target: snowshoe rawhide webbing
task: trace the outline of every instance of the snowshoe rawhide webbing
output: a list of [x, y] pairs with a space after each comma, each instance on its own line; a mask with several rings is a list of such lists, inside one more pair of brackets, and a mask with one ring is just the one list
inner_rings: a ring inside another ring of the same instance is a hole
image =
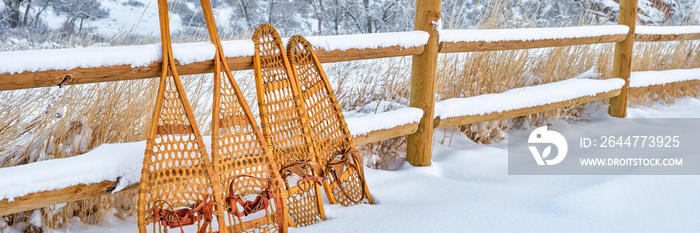
[[[201, 2], [211, 41], [216, 46], [216, 53], [214, 61], [214, 91], [212, 113], [212, 159], [224, 190], [228, 190], [224, 198], [225, 207], [229, 232], [286, 232], [288, 226], [285, 222], [286, 211], [286, 193], [275, 162], [250, 109], [248, 104], [235, 80], [225, 59], [210, 4], [208, 0], [201, 0]], [[250, 199], [255, 198], [255, 202], [243, 199]]]
[[[314, 148], [310, 136], [310, 131], [303, 115], [306, 114], [301, 101], [298, 88], [291, 72], [290, 65], [285, 52], [283, 43], [276, 30], [270, 24], [265, 24], [258, 27], [255, 31], [252, 38], [255, 45], [255, 52], [253, 61], [261, 124], [265, 138], [273, 151], [273, 155], [279, 167], [287, 189], [288, 210], [291, 226], [306, 226], [325, 219], [319, 181], [312, 178], [322, 176], [319, 170], [313, 167], [317, 167]], [[296, 182], [300, 179], [304, 179], [304, 182]]]
[[214, 232], [210, 223], [214, 214], [219, 220], [223, 217], [211, 211], [222, 207], [218, 176], [213, 175], [214, 170], [198, 127], [187, 99], [176, 68], [169, 34], [168, 9], [166, 0], [159, 0], [158, 4], [162, 45], [163, 49], [162, 58], [162, 70], [156, 102], [147, 142], [139, 189], [137, 213], [139, 232], [146, 233], [147, 224], [153, 225], [152, 232], [163, 232], [171, 228], [178, 228], [184, 232], [183, 226], [195, 225], [198, 232]]
[[304, 37], [296, 35], [290, 38], [287, 48], [287, 54], [294, 74], [299, 82], [303, 101], [307, 109], [311, 134], [319, 153], [318, 161], [326, 170], [326, 179], [325, 183], [326, 193], [331, 203], [337, 203], [345, 206], [360, 203], [372, 204], [372, 200], [364, 178], [363, 163], [359, 151], [355, 149], [351, 133], [349, 131], [336, 97], [311, 44]]

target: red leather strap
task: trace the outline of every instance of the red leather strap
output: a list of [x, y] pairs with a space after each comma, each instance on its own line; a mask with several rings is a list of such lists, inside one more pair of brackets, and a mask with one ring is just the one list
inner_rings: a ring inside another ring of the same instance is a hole
[[[240, 175], [233, 178], [229, 186], [229, 190], [228, 197], [226, 197], [226, 201], [230, 204], [229, 212], [234, 215], [238, 217], [248, 216], [248, 215], [267, 208], [269, 206], [269, 202], [271, 186], [271, 179], [267, 178], [263, 178], [246, 175]], [[267, 187], [263, 190], [261, 195], [258, 195], [254, 201], [247, 201], [242, 199], [238, 194], [234, 193], [234, 184], [236, 180], [243, 177], [260, 180], [267, 183]], [[243, 211], [238, 212], [238, 208], [236, 208], [236, 203], [243, 207]]]
[[[193, 212], [202, 214], [197, 217], [200, 217], [200, 219], [204, 219], [204, 221], [201, 226], [198, 232], [199, 233], [205, 233], [208, 227], [212, 220], [214, 201], [212, 200], [206, 203], [207, 198], [208, 200], [208, 195], [204, 197], [204, 202], [194, 209]], [[195, 219], [197, 218], [196, 216]], [[198, 221], [200, 220], [195, 220]]]
[[[254, 201], [249, 201], [243, 200], [240, 196], [236, 195], [227, 197], [226, 201], [230, 203], [232, 207], [228, 211], [238, 217], [248, 216], [250, 214], [266, 209], [269, 205], [269, 191], [265, 190], [262, 195], [258, 195]], [[239, 212], [237, 208], [232, 208], [235, 206], [235, 202], [239, 204], [243, 207], [243, 211]]]
[[[338, 184], [338, 188], [340, 192], [343, 196], [349, 200], [354, 204], [360, 203], [366, 196], [366, 188], [364, 175], [360, 168], [362, 160], [359, 150], [355, 148], [349, 148], [340, 154], [340, 159], [333, 159], [327, 163], [327, 173], [329, 173]], [[342, 185], [341, 177], [347, 168], [352, 168], [358, 173], [360, 182], [361, 190], [361, 195], [359, 199], [354, 199], [351, 195], [350, 196]], [[354, 160], [351, 164], [350, 159]]]
[[155, 222], [158, 222], [162, 225], [171, 228], [179, 227], [182, 233], [184, 233], [184, 226], [192, 225], [198, 221], [205, 220], [198, 232], [202, 233], [205, 232], [212, 219], [212, 213], [213, 201], [208, 201], [209, 195], [206, 195], [203, 200], [194, 209], [186, 208], [174, 210], [171, 204], [164, 200], [158, 200], [154, 202], [154, 206], [161, 202], [165, 203], [170, 210], [166, 210], [162, 208], [154, 209], [153, 217]]
[[[284, 233], [284, 227], [286, 227], [284, 212], [282, 204], [282, 199], [280, 193], [276, 194], [271, 191], [273, 183], [277, 188], [277, 192], [282, 192], [281, 183], [278, 179], [274, 180], [269, 178], [263, 178], [247, 175], [240, 175], [233, 178], [229, 186], [229, 190], [228, 197], [226, 197], [226, 202], [228, 202], [230, 207], [228, 212], [238, 217], [248, 216], [248, 215], [265, 209], [270, 206], [269, 198], [275, 198], [275, 209], [277, 213], [279, 233]], [[234, 193], [234, 184], [237, 179], [242, 177], [255, 179], [267, 182], [267, 187], [262, 192], [262, 194], [258, 195], [254, 201], [244, 201], [238, 194]], [[243, 207], [243, 211], [239, 212], [236, 207], [236, 203]]]
[[284, 214], [283, 203], [281, 192], [284, 192], [284, 190], [281, 179], [276, 179], [275, 186], [277, 187], [277, 191], [278, 191], [277, 195], [274, 195], [278, 222], [278, 232], [281, 233], [285, 233], [285, 228], [287, 227], [286, 223], [286, 219]]
[[[325, 179], [325, 175], [324, 171], [319, 164], [315, 162], [309, 157], [301, 161], [295, 161], [289, 162], [282, 166], [280, 170], [281, 175], [283, 180], [285, 179], [293, 174], [295, 174], [301, 178], [297, 181], [297, 185], [300, 190], [305, 192], [309, 190], [311, 186], [308, 186], [308, 188], [304, 188], [303, 183], [308, 182], [315, 182], [322, 183]], [[307, 169], [311, 169], [314, 174], [308, 174]]]

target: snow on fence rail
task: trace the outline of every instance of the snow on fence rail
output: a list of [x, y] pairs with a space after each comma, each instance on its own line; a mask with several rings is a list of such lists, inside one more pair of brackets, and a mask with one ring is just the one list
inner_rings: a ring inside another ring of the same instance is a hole
[[[159, 44], [130, 46], [104, 47], [24, 51], [0, 52], [0, 91], [41, 87], [117, 81], [158, 77], [160, 73], [161, 48]], [[629, 29], [626, 25], [579, 27], [514, 29], [472, 30], [440, 30], [440, 53], [468, 52], [513, 49], [521, 49], [617, 42], [624, 40]], [[420, 31], [406, 32], [351, 35], [308, 37], [318, 47], [317, 55], [322, 63], [414, 55], [422, 54], [428, 39], [428, 33]], [[208, 42], [174, 44], [174, 56], [178, 63], [178, 70], [181, 75], [187, 75], [213, 72], [213, 45]], [[252, 69], [253, 44], [250, 40], [222, 41], [229, 66], [234, 70]], [[654, 27], [650, 29], [640, 26], [642, 32], [653, 34], [636, 34], [644, 41], [683, 39], [700, 39], [700, 34], [696, 26], [670, 27]]]
[[667, 41], [690, 40], [695, 40], [700, 39], [700, 26], [637, 26], [635, 33], [635, 41], [644, 41], [648, 42], [655, 41]]
[[565, 46], [589, 44], [613, 42], [618, 42], [624, 40], [629, 31], [629, 27], [622, 25], [612, 25], [608, 26], [567, 27], [551, 28], [538, 28], [504, 29], [464, 30], [444, 30], [440, 31], [440, 37], [441, 45], [440, 52], [446, 53], [472, 51], [487, 51], [538, 48], [546, 47]]
[[[152, 78], [160, 75], [162, 53], [160, 44], [147, 45], [83, 48], [23, 51], [0, 52], [0, 91], [52, 86], [60, 84], [68, 85]], [[428, 33], [420, 31], [384, 33], [370, 35], [353, 35], [314, 37], [307, 38], [318, 48], [316, 52], [320, 61], [324, 63], [401, 56], [421, 54], [428, 39]], [[214, 69], [213, 65], [214, 47], [210, 42], [173, 44], [173, 55], [177, 62], [179, 74], [184, 75], [211, 73]], [[248, 40], [238, 40], [234, 41], [223, 41], [222, 46], [227, 57], [227, 62], [232, 70], [241, 70], [252, 69], [252, 58], [254, 51], [253, 41]]]
[[28, 164], [0, 169], [0, 216], [12, 213], [83, 199], [88, 197], [99, 196], [123, 189], [129, 186], [138, 187], [133, 184], [139, 182], [145, 147], [145, 141], [138, 142], [115, 144], [104, 144], [82, 155], [66, 158], [41, 161]]
[[[103, 144], [84, 154], [67, 158], [41, 161], [19, 166], [0, 168], [0, 216], [12, 213], [103, 195], [136, 188], [140, 178], [145, 147], [145, 141], [131, 143]], [[353, 118], [347, 118], [347, 123], [357, 145], [364, 144], [388, 138], [407, 135], [416, 131], [418, 122], [424, 114], [420, 108], [406, 108]], [[204, 137], [205, 144], [210, 151], [211, 137]]]
[[636, 93], [651, 91], [667, 90], [683, 86], [698, 84], [700, 84], [700, 68], [696, 68], [694, 69], [678, 69], [655, 71], [644, 71], [632, 72], [629, 82], [629, 85], [631, 92]]
[[[79, 68], [95, 68], [111, 66], [127, 65], [133, 68], [144, 67], [162, 60], [162, 49], [161, 44], [77, 48], [44, 50], [0, 52], [0, 74], [12, 74], [26, 72], [35, 72], [53, 70], [69, 70]], [[367, 37], [367, 34], [332, 36], [307, 37], [316, 48], [325, 52], [334, 51], [347, 51], [353, 49], [376, 49], [397, 46], [404, 48], [423, 47], [428, 39], [428, 34], [420, 31], [384, 33], [372, 37], [372, 40], [362, 39]], [[213, 60], [215, 52], [215, 46], [210, 42], [189, 43], [173, 44], [173, 55], [179, 65], [185, 65]], [[235, 40], [231, 41], [222, 41], [222, 47], [227, 57], [252, 57], [254, 53], [254, 45], [252, 40]]]
[[502, 93], [481, 95], [472, 97], [448, 99], [435, 104], [436, 119], [434, 123], [434, 128], [440, 128], [514, 117], [522, 116], [541, 112], [609, 98], [618, 95], [625, 83], [624, 79], [614, 78], [604, 80], [582, 79], [574, 78], [547, 84], [512, 89]]
[[424, 114], [423, 110], [418, 108], [409, 107], [375, 114], [370, 114], [362, 117], [348, 118], [346, 120], [349, 129], [354, 139], [354, 144], [359, 145], [414, 133], [418, 128], [418, 123]]

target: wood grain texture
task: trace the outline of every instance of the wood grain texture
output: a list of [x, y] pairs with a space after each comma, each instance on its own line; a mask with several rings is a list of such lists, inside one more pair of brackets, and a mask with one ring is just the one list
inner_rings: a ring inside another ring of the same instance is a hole
[[652, 91], [659, 91], [670, 90], [688, 86], [696, 85], [700, 85], [700, 80], [687, 80], [689, 81], [684, 81], [655, 85], [643, 87], [637, 87], [631, 88], [629, 89], [629, 93], [630, 95], [641, 94]]
[[487, 51], [508, 50], [527, 49], [551, 47], [569, 46], [591, 44], [617, 42], [623, 41], [626, 37], [626, 35], [611, 35], [592, 37], [558, 39], [533, 40], [527, 41], [500, 41], [486, 42], [482, 41], [476, 42], [441, 42], [439, 53], [471, 52]]
[[612, 91], [598, 94], [593, 96], [582, 97], [566, 101], [557, 102], [555, 103], [527, 108], [517, 109], [501, 112], [497, 112], [481, 115], [473, 115], [442, 119], [436, 118], [434, 125], [435, 128], [441, 128], [453, 126], [457, 126], [481, 122], [518, 117], [562, 108], [584, 103], [586, 103], [598, 100], [607, 99], [619, 95], [621, 91], [620, 88]]
[[407, 56], [420, 54], [424, 51], [424, 46], [406, 48], [399, 46], [392, 46], [388, 47], [384, 47], [371, 49], [357, 49], [353, 48], [345, 50], [335, 50], [327, 51], [323, 49], [316, 48], [315, 52], [318, 58], [321, 63], [344, 62], [344, 61], [361, 60], [383, 58], [392, 57]]
[[636, 34], [635, 37], [635, 41], [644, 42], [650, 42], [667, 41], [671, 41], [694, 40], [699, 40], [700, 38], [700, 33], [688, 33], [686, 34], [673, 34], [669, 35], [655, 34]]
[[[99, 183], [89, 184], [81, 184], [58, 190], [54, 190], [28, 194], [24, 196], [15, 198], [11, 203], [8, 199], [0, 199], [0, 216], [44, 207], [83, 199], [91, 197], [97, 197], [109, 194], [114, 190], [119, 180], [115, 181], [104, 181]], [[138, 188], [138, 184], [133, 184], [118, 192], [136, 189]]]
[[[91, 68], [79, 68], [68, 70], [54, 70], [34, 72], [24, 72], [16, 74], [0, 74], [0, 91], [55, 86], [60, 84], [67, 85], [107, 82], [153, 78], [158, 77], [162, 66], [160, 62], [156, 62], [144, 67], [133, 67], [125, 65]], [[625, 40], [626, 35], [607, 35], [609, 36], [525, 41], [470, 42], [443, 42], [439, 44], [439, 53], [473, 52], [484, 51], [511, 50], [580, 45], [600, 43], [620, 42]], [[422, 54], [425, 48], [424, 46], [405, 48], [398, 46], [392, 46], [368, 49], [355, 49], [326, 51], [322, 49], [317, 49], [317, 55], [322, 63], [327, 63], [415, 55]], [[700, 39], [700, 33], [691, 33], [687, 34], [661, 35], [646, 35], [636, 34], [633, 40], [642, 42], [663, 41], [696, 40]], [[215, 70], [211, 60], [176, 66], [180, 75], [188, 75], [210, 73]], [[252, 57], [246, 56], [244, 57], [232, 57], [226, 58], [229, 67], [234, 71], [252, 69]]]
[[433, 121], [437, 75], [439, 46], [439, 33], [436, 23], [440, 21], [441, 5], [441, 0], [417, 0], [416, 3], [414, 29], [428, 32], [430, 35], [422, 54], [412, 56], [411, 79], [409, 106], [422, 109], [425, 114], [420, 121], [417, 131], [407, 137], [407, 152], [406, 159], [412, 166], [429, 166], [431, 162], [433, 134]]
[[620, 0], [620, 6], [618, 24], [621, 25], [626, 25], [630, 28], [625, 40], [615, 43], [613, 70], [612, 77], [621, 78], [625, 80], [625, 83], [619, 96], [614, 97], [610, 99], [610, 104], [608, 110], [609, 115], [615, 117], [625, 117], [626, 115], [628, 96], [629, 79], [631, 75], [631, 69], [635, 36], [635, 32], [637, 21], [638, 0]]
[[365, 144], [379, 141], [391, 138], [403, 136], [408, 135], [415, 133], [418, 129], [419, 122], [403, 125], [388, 129], [373, 131], [367, 134], [355, 136], [352, 138], [356, 145], [361, 145]]
[[[55, 86], [60, 84], [67, 85], [107, 82], [153, 78], [159, 77], [161, 72], [162, 66], [162, 62], [156, 62], [144, 67], [133, 67], [125, 65], [91, 68], [79, 68], [68, 70], [54, 70], [35, 72], [24, 72], [16, 74], [0, 74], [0, 91]], [[405, 48], [398, 46], [391, 46], [389, 47], [384, 47], [365, 49], [331, 50], [333, 51], [318, 50], [317, 55], [322, 63], [338, 62], [356, 60], [381, 58], [413, 55], [423, 53], [423, 47], [417, 47]], [[176, 61], [176, 65], [179, 75], [188, 75], [208, 73], [214, 72], [214, 63], [212, 59], [206, 61], [193, 63], [185, 65], [181, 65]], [[253, 69], [252, 57], [247, 56], [245, 57], [232, 57], [226, 58], [226, 62], [232, 71]]]

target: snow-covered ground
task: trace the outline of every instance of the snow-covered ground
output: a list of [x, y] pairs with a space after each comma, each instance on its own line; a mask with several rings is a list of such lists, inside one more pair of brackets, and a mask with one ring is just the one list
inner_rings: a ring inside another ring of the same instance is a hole
[[[436, 132], [432, 164], [428, 167], [414, 167], [407, 163], [396, 171], [365, 169], [369, 187], [376, 204], [347, 207], [325, 204], [327, 221], [303, 228], [289, 228], [291, 232], [539, 232], [700, 232], [700, 221], [696, 221], [700, 213], [700, 189], [698, 176], [515, 176], [507, 174], [507, 140], [491, 145], [475, 144], [459, 133], [452, 134], [448, 129], [447, 134], [441, 131]], [[700, 98], [682, 98], [673, 105], [658, 104], [628, 109], [628, 116], [636, 118], [700, 118]], [[102, 226], [94, 226], [85, 230], [77, 218], [69, 232], [138, 232], [133, 218], [125, 221], [112, 218]], [[608, 117], [604, 110], [594, 113], [590, 121], [556, 125], [551, 127], [559, 131], [576, 130], [583, 127], [593, 127]], [[442, 135], [453, 135], [442, 143]], [[53, 232], [66, 232], [63, 228]]]

